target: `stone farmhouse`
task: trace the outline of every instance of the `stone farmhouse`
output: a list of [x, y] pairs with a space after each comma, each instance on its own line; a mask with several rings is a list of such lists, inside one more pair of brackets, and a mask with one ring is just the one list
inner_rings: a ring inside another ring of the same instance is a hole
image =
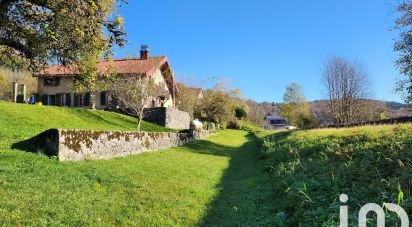
[[[95, 97], [94, 103], [96, 109], [109, 109], [118, 104], [115, 99], [111, 96], [110, 91], [106, 91], [96, 92], [93, 96], [88, 92], [78, 94], [74, 92], [74, 82], [77, 75], [76, 71], [69, 67], [65, 67], [57, 65], [52, 65], [44, 70], [34, 74], [38, 79], [38, 93], [43, 105], [62, 106], [82, 108], [89, 108], [91, 104], [90, 96]], [[155, 97], [146, 104], [146, 108], [161, 107], [173, 107], [175, 98], [176, 88], [171, 67], [167, 57], [163, 56], [155, 57], [150, 57], [147, 45], [142, 47], [140, 54], [140, 58], [130, 58], [112, 59], [111, 63], [105, 59], [98, 62], [98, 70], [102, 73], [106, 72], [110, 63], [113, 70], [119, 74], [126, 76], [136, 76], [149, 77], [153, 80], [155, 84], [164, 86], [166, 97]]]

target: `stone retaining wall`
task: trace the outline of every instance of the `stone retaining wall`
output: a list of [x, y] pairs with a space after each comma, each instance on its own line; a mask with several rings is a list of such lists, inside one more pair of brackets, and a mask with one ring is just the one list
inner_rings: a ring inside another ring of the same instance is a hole
[[173, 133], [137, 132], [105, 131], [93, 131], [79, 130], [57, 129], [53, 129], [39, 135], [42, 138], [36, 139], [45, 153], [54, 156], [58, 156], [59, 161], [76, 161], [87, 160], [110, 159], [116, 157], [121, 157], [150, 151], [154, 151], [182, 145], [198, 139], [202, 139], [215, 133], [207, 130]]
[[144, 111], [144, 120], [150, 122], [161, 125], [168, 128], [177, 129], [189, 129], [190, 127], [190, 117], [189, 113], [175, 109], [171, 108], [161, 107], [157, 107], [159, 108], [146, 108]]

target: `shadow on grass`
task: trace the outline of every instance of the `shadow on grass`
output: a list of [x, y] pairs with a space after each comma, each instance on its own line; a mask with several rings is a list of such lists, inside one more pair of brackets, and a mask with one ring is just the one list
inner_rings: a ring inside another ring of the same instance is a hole
[[58, 143], [50, 141], [58, 141], [58, 134], [57, 129], [50, 129], [36, 136], [29, 139], [12, 144], [11, 149], [15, 149], [31, 153], [40, 153], [49, 156], [49, 157], [58, 155], [57, 154], [57, 147], [52, 147]]
[[264, 137], [264, 139], [268, 139], [269, 138], [273, 140], [286, 138], [287, 137], [294, 132], [296, 131], [293, 130], [290, 130], [286, 131], [280, 131]]
[[192, 149], [196, 150], [200, 153], [229, 156], [231, 158], [229, 167], [225, 172], [221, 180], [220, 184], [216, 186], [219, 191], [219, 195], [210, 203], [206, 214], [200, 222], [199, 226], [246, 226], [273, 225], [274, 215], [273, 213], [275, 204], [270, 177], [264, 170], [262, 162], [259, 158], [260, 141], [253, 134], [249, 134], [245, 136], [247, 141], [240, 147], [235, 148], [223, 146], [204, 141], [190, 145]]
[[185, 147], [193, 153], [205, 154], [219, 156], [223, 156], [230, 157], [240, 148], [236, 147], [231, 147], [218, 144], [205, 140], [198, 140], [198, 141], [185, 145]]

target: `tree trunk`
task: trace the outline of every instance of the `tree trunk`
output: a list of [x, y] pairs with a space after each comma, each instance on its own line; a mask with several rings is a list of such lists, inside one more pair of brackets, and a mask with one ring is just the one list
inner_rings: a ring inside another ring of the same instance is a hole
[[137, 130], [138, 131], [140, 132], [141, 130], [141, 121], [143, 121], [139, 118], [138, 117]]
[[96, 94], [95, 96], [94, 92], [90, 92], [90, 101], [89, 105], [90, 109], [95, 110], [96, 110]]
[[140, 133], [141, 129], [141, 123], [143, 118], [144, 110], [143, 108], [142, 110], [140, 110], [138, 114], [138, 118], [137, 131], [139, 131]]

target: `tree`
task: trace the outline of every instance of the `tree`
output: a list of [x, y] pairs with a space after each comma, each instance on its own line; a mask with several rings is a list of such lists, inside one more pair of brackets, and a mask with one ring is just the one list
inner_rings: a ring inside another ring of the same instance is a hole
[[281, 106], [281, 114], [284, 118], [288, 120], [290, 124], [294, 125], [300, 128], [310, 128], [315, 126], [316, 119], [310, 111], [308, 102], [306, 100], [303, 89], [301, 86], [296, 83], [292, 83], [287, 87], [283, 97], [283, 103]]
[[247, 113], [245, 109], [242, 107], [236, 107], [235, 110], [235, 115], [239, 120], [243, 119], [247, 117]]
[[205, 91], [204, 95], [199, 104], [195, 109], [195, 116], [203, 120], [220, 124], [222, 124], [225, 126], [238, 126], [238, 121], [235, 115], [236, 108], [242, 108], [247, 116], [249, 106], [243, 97], [241, 90], [230, 86], [230, 81], [225, 80], [221, 80], [215, 85], [213, 89]]
[[163, 84], [155, 84], [151, 78], [147, 77], [143, 77], [140, 75], [117, 75], [111, 82], [109, 86], [108, 86], [112, 93], [119, 103], [120, 108], [124, 111], [129, 114], [137, 117], [138, 121], [137, 126], [137, 130], [140, 131], [141, 126], [141, 122], [143, 119], [146, 106], [150, 105], [150, 101], [154, 99], [159, 99], [162, 97], [166, 97], [167, 92], [164, 88]]
[[293, 83], [288, 86], [287, 87], [283, 97], [283, 102], [286, 103], [296, 104], [303, 103], [307, 102], [305, 97], [303, 89], [300, 85], [296, 83]]
[[177, 87], [179, 92], [176, 95], [176, 104], [177, 106], [180, 110], [188, 112], [189, 114], [192, 118], [194, 117], [194, 113], [195, 107], [199, 104], [200, 100], [196, 91], [196, 90], [187, 86], [182, 83], [177, 83]]
[[395, 41], [394, 50], [399, 53], [399, 58], [397, 59], [396, 64], [399, 70], [406, 78], [399, 80], [396, 87], [396, 91], [401, 94], [405, 102], [412, 105], [412, 61], [411, 63], [412, 55], [412, 3], [409, 1], [403, 1], [398, 7], [397, 9], [400, 15], [400, 17], [396, 20], [395, 24], [395, 28], [399, 30], [400, 34], [399, 40]]
[[323, 74], [323, 82], [328, 94], [330, 110], [335, 123], [339, 125], [356, 121], [362, 120], [362, 108], [364, 108], [364, 100], [369, 97], [369, 92], [370, 82], [367, 74], [364, 68], [361, 64], [354, 62], [350, 62], [344, 58], [336, 57], [330, 57], [327, 62]]
[[113, 13], [115, 9], [116, 0], [6, 0], [2, 0], [0, 6], [0, 65], [5, 65], [10, 67], [37, 70], [42, 67], [51, 62], [61, 64], [66, 66], [71, 65], [81, 65], [84, 59], [94, 58], [94, 60], [104, 53], [110, 54], [110, 48], [114, 45], [123, 45], [125, 34], [123, 24], [123, 19], [119, 16], [114, 16]]
[[198, 117], [207, 121], [221, 124], [229, 121], [234, 116], [230, 96], [222, 91], [214, 90], [208, 90], [204, 93], [204, 97], [201, 100], [200, 104], [197, 107], [195, 112]]

